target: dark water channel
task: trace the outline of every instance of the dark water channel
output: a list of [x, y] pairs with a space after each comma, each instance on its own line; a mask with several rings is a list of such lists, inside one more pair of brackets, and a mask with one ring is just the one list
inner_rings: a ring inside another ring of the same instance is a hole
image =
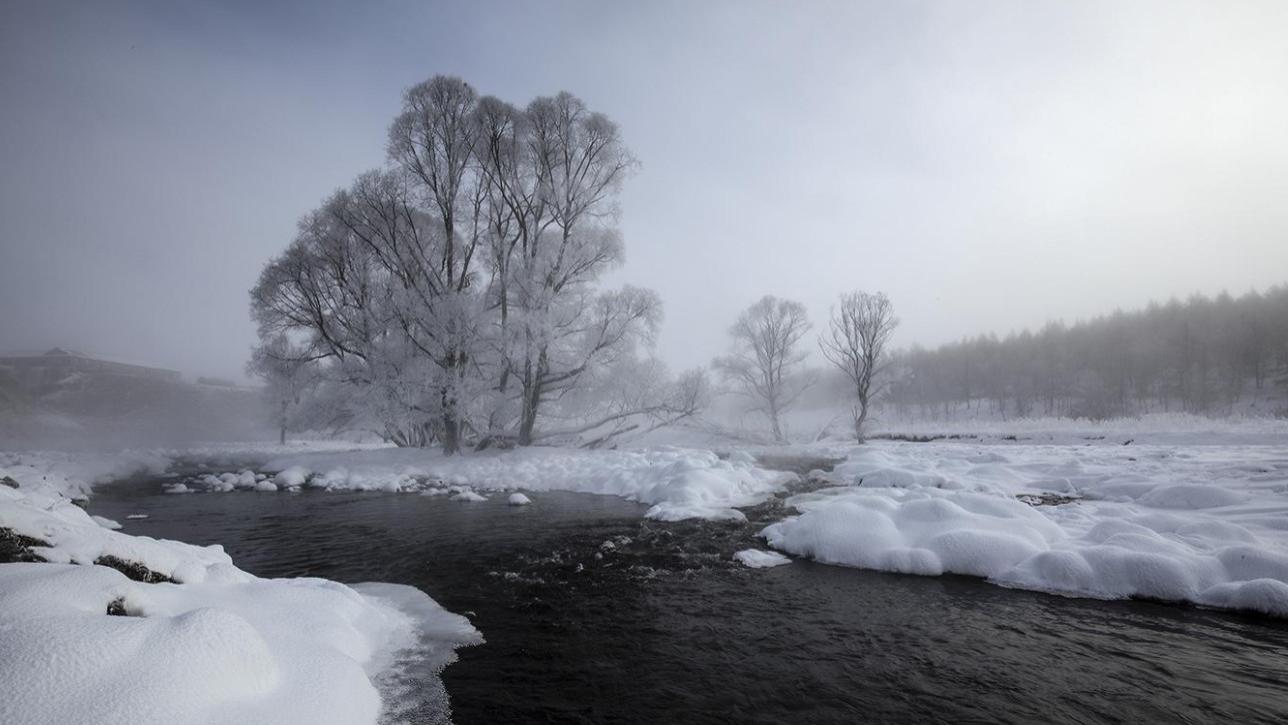
[[306, 492], [163, 495], [159, 480], [140, 480], [98, 488], [90, 511], [121, 521], [128, 533], [225, 546], [240, 567], [261, 576], [320, 576], [347, 582], [384, 581], [416, 585], [452, 611], [469, 615], [488, 643], [465, 649], [444, 674], [456, 723], [588, 723], [1117, 722], [1288, 722], [1288, 626], [1274, 621], [1160, 604], [1077, 600], [999, 588], [971, 578], [902, 576], [798, 562], [769, 570], [749, 570], [730, 560], [732, 552], [753, 545], [762, 522], [782, 516], [777, 503], [751, 512], [753, 524], [659, 523], [642, 520], [644, 507], [611, 497], [564, 493], [534, 493], [531, 507], [509, 507], [501, 494], [479, 504], [411, 494]]

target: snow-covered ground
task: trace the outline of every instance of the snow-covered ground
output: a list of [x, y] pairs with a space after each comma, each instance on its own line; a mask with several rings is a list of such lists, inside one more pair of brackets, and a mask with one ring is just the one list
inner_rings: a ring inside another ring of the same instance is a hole
[[667, 521], [695, 518], [744, 521], [745, 517], [737, 508], [759, 504], [797, 477], [793, 474], [765, 470], [746, 453], [735, 453], [724, 461], [711, 451], [667, 447], [633, 451], [536, 448], [475, 453], [446, 457], [431, 449], [386, 449], [327, 453], [313, 452], [277, 456], [262, 467], [274, 475], [272, 480], [262, 479], [249, 470], [197, 476], [171, 491], [287, 490], [304, 486], [336, 490], [373, 490], [442, 493], [455, 486], [457, 500], [476, 500], [466, 488], [480, 491], [521, 489], [528, 492], [562, 490], [619, 496], [651, 505], [647, 517]]
[[1211, 417], [1182, 413], [1151, 413], [1135, 417], [1098, 420], [1053, 417], [1006, 419], [983, 417], [978, 419], [941, 421], [912, 421], [878, 420], [872, 427], [877, 436], [906, 437], [914, 436], [963, 440], [988, 440], [1080, 444], [1092, 441], [1203, 445], [1207, 446], [1219, 443], [1240, 444], [1273, 444], [1288, 441], [1288, 419], [1250, 416]]
[[376, 723], [382, 702], [375, 682], [414, 648], [419, 662], [446, 666], [457, 647], [482, 641], [478, 632], [462, 617], [447, 612], [415, 588], [385, 584], [345, 585], [321, 579], [261, 579], [238, 569], [220, 546], [200, 547], [119, 533], [115, 522], [90, 516], [63, 494], [84, 495], [94, 480], [164, 465], [165, 456], [132, 453], [94, 458], [45, 454], [2, 455], [0, 465], [0, 530], [44, 562], [0, 564], [0, 722], [18, 724], [90, 722], [111, 723]]
[[1012, 429], [979, 440], [914, 442], [873, 441], [863, 446], [812, 445], [802, 449], [847, 457], [828, 478], [836, 486], [788, 499], [801, 514], [765, 528], [763, 535], [775, 549], [827, 563], [925, 575], [952, 573], [980, 576], [1002, 585], [1071, 595], [1110, 598], [1142, 597], [1288, 615], [1288, 436], [1279, 435], [1280, 420], [1226, 425], [1214, 436], [1189, 429], [1132, 431], [1126, 421], [1085, 436], [1083, 430], [1064, 430], [1064, 443], [1049, 443], [1056, 431]]

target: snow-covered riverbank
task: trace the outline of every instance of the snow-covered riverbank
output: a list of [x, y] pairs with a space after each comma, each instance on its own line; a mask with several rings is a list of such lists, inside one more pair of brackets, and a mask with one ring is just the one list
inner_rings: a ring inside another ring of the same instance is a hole
[[[219, 547], [199, 547], [120, 534], [111, 521], [91, 517], [69, 499], [89, 495], [94, 481], [160, 471], [177, 459], [201, 460], [204, 472], [170, 480], [168, 491], [272, 493], [308, 488], [449, 494], [462, 505], [500, 494], [541, 507], [541, 492], [557, 490], [614, 495], [651, 505], [646, 515], [665, 522], [688, 518], [745, 521], [741, 509], [787, 494], [800, 478], [757, 464], [756, 456], [842, 460], [831, 473], [810, 475], [830, 485], [786, 498], [792, 514], [765, 527], [761, 536], [777, 551], [830, 564], [923, 575], [968, 574], [1005, 586], [1083, 597], [1139, 597], [1288, 616], [1288, 442], [1281, 421], [1196, 422], [1145, 421], [970, 431], [928, 427], [901, 440], [756, 447], [725, 441], [723, 458], [710, 450], [670, 447], [599, 451], [539, 448], [445, 456], [428, 449], [273, 446], [84, 456], [57, 454], [0, 454], [0, 480], [9, 477], [18, 487], [0, 486], [0, 527], [11, 533], [6, 543], [49, 563], [0, 564], [0, 700], [0, 722], [73, 721], [94, 709], [96, 721], [122, 720], [137, 711], [144, 722], [244, 719], [277, 722], [360, 722], [375, 719], [381, 700], [374, 684], [398, 648], [432, 642], [430, 657], [450, 662], [454, 648], [480, 639], [467, 621], [444, 611], [418, 590], [388, 585], [346, 586], [317, 579], [263, 580], [239, 570]], [[739, 550], [737, 559], [752, 568], [786, 563], [784, 559], [755, 550]], [[56, 709], [48, 709], [53, 692], [70, 692]], [[175, 692], [200, 692], [179, 702]]]
[[454, 659], [454, 648], [482, 641], [480, 634], [462, 617], [445, 611], [419, 590], [387, 583], [349, 586], [321, 579], [261, 579], [237, 568], [220, 546], [200, 547], [119, 533], [114, 522], [91, 517], [64, 494], [85, 495], [96, 477], [137, 473], [139, 465], [163, 465], [164, 456], [73, 457], [29, 454], [0, 459], [0, 530], [10, 558], [30, 561], [0, 564], [0, 722], [19, 724], [86, 722], [117, 723], [375, 723], [382, 703], [374, 682], [395, 662], [397, 653], [411, 648], [440, 667]]
[[559, 490], [619, 496], [653, 506], [645, 516], [668, 522], [690, 518], [739, 521], [745, 518], [736, 508], [757, 505], [797, 477], [793, 474], [763, 469], [747, 453], [735, 453], [724, 461], [711, 451], [670, 447], [631, 451], [536, 448], [466, 454], [448, 457], [429, 449], [387, 449], [341, 452], [305, 452], [276, 457], [261, 467], [275, 478], [261, 481], [250, 470], [199, 476], [182, 484], [187, 490], [230, 491], [236, 488], [270, 490], [306, 486], [334, 490], [373, 490], [445, 493], [455, 486], [458, 494], [519, 489], [531, 491]]
[[1194, 444], [1189, 431], [1178, 434], [1178, 442], [1140, 445], [1128, 433], [1123, 440], [1095, 439], [1060, 445], [1000, 439], [988, 442], [933, 441], [920, 443], [877, 441], [847, 450], [832, 448], [848, 458], [828, 477], [836, 486], [787, 500], [800, 514], [768, 527], [763, 534], [772, 547], [827, 563], [924, 575], [955, 573], [980, 576], [1002, 585], [1071, 595], [1109, 598], [1141, 597], [1288, 616], [1288, 443], [1257, 428], [1241, 443], [1236, 430], [1227, 431], [1218, 444]]

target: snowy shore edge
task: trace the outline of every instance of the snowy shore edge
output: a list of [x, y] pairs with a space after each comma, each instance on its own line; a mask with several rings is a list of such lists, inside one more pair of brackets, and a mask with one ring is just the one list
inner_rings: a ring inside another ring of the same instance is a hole
[[1129, 444], [1100, 441], [1060, 445], [1040, 443], [879, 442], [853, 448], [827, 478], [833, 486], [787, 499], [786, 504], [800, 513], [764, 528], [761, 534], [773, 549], [831, 564], [921, 575], [951, 573], [978, 576], [1003, 586], [1091, 598], [1135, 598], [1186, 603], [1288, 617], [1288, 442], [1263, 443], [1256, 433], [1251, 444]]
[[376, 723], [383, 705], [376, 683], [385, 670], [413, 649], [438, 670], [453, 660], [455, 648], [482, 642], [482, 637], [466, 619], [446, 611], [414, 587], [382, 584], [347, 585], [316, 578], [263, 579], [238, 569], [220, 546], [204, 547], [123, 534], [116, 523], [89, 515], [68, 496], [87, 496], [94, 481], [164, 468], [166, 457], [154, 454], [122, 454], [84, 459], [66, 456], [0, 454], [0, 535], [12, 563], [0, 564], [0, 721], [8, 723], [98, 722], [105, 723], [244, 722], [285, 723]]

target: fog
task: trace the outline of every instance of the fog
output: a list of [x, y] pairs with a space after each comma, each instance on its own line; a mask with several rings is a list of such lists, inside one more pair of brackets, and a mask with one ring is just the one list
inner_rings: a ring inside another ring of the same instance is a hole
[[651, 3], [285, 4], [51, 3], [18, 1], [0, 4], [0, 350], [63, 346], [195, 373], [240, 378], [255, 338], [247, 294], [264, 264], [291, 241], [298, 218], [359, 173], [383, 163], [386, 132], [404, 89], [437, 73], [459, 75], [482, 92], [518, 102], [568, 89], [617, 122], [640, 166], [620, 195], [627, 262], [607, 280], [656, 289], [666, 308], [657, 353], [676, 368], [705, 364], [727, 347], [726, 330], [741, 310], [765, 293], [800, 300], [818, 327], [838, 294], [855, 288], [887, 292], [901, 319], [894, 344], [935, 344], [990, 330], [1004, 332], [1057, 319], [1073, 320], [1195, 292], [1244, 291], [1283, 282], [1288, 265], [1288, 107], [1282, 82], [1288, 76], [1287, 7], [1280, 3]]

